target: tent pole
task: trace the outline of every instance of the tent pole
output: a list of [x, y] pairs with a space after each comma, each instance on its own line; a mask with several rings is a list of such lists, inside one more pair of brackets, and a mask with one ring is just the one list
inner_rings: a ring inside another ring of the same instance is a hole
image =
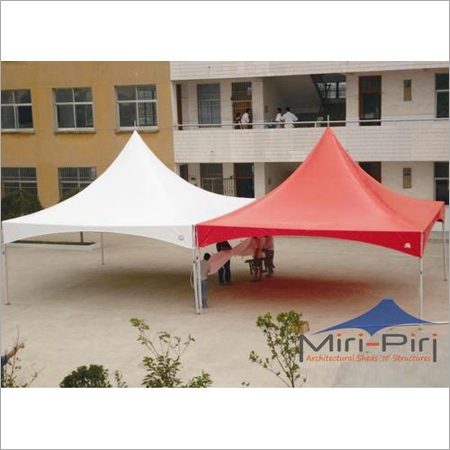
[[446, 222], [442, 221], [442, 230], [443, 250], [443, 258], [444, 276], [444, 280], [447, 281], [447, 269], [446, 250], [446, 244], [445, 227], [445, 223]]
[[197, 274], [198, 298], [198, 306], [199, 314], [202, 314], [202, 308], [203, 300], [201, 282], [201, 271], [200, 256], [200, 252], [199, 248], [196, 249], [197, 253]]
[[100, 233], [101, 237], [101, 265], [103, 265], [105, 264], [104, 257], [104, 244], [103, 233]]
[[7, 244], [4, 244], [4, 252], [5, 274], [5, 305], [9, 305], [11, 304], [9, 300], [9, 277], [8, 273], [7, 254]]
[[199, 315], [198, 298], [198, 289], [197, 278], [196, 257], [196, 250], [194, 247], [193, 252], [193, 261], [192, 274], [193, 276], [192, 280], [194, 292], [194, 303], [196, 311]]
[[422, 319], [423, 317], [423, 257], [420, 258], [419, 267], [419, 318]]

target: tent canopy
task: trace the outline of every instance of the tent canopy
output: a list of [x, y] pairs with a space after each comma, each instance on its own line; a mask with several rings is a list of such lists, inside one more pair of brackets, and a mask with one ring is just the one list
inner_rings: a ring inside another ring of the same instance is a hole
[[135, 131], [127, 144], [109, 168], [91, 184], [78, 194], [56, 205], [35, 213], [3, 222], [4, 242], [8, 243], [33, 236], [67, 232], [111, 232], [142, 236], [161, 240], [189, 248], [195, 248], [193, 236], [194, 224], [231, 212], [254, 200], [224, 196], [208, 192], [185, 181], [163, 164], [151, 151]]
[[427, 239], [433, 225], [437, 221], [443, 221], [445, 212], [444, 202], [440, 202], [409, 197], [390, 190], [367, 174], [350, 156], [340, 143], [330, 128], [327, 128], [314, 149], [296, 171], [284, 182], [274, 190], [262, 198], [240, 209], [220, 217], [202, 223], [197, 226], [198, 242], [200, 247], [219, 241], [254, 236], [277, 235], [291, 235], [325, 237], [358, 241], [378, 245], [403, 252], [418, 257], [422, 257]]

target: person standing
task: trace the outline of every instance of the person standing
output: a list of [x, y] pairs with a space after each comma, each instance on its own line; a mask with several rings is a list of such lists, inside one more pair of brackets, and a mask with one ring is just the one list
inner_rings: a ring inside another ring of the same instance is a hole
[[296, 122], [298, 121], [298, 117], [294, 114], [290, 112], [290, 108], [288, 107], [286, 107], [286, 112], [282, 117], [282, 119], [285, 125], [284, 124], [284, 128], [294, 128], [294, 122]]
[[282, 115], [282, 110], [279, 106], [276, 111], [276, 115], [274, 120], [275, 124], [275, 128], [282, 128], [282, 124], [283, 120]]
[[[230, 265], [231, 261], [229, 259], [224, 265], [224, 266], [219, 269], [218, 274], [219, 283], [222, 285], [229, 284], [231, 284], [231, 274]], [[226, 250], [231, 250], [232, 248], [228, 241], [223, 241], [216, 244], [216, 248], [218, 252]]]
[[264, 241], [263, 247], [263, 251], [265, 255], [266, 267], [268, 271], [267, 277], [271, 277], [273, 276], [274, 268], [273, 259], [274, 261], [274, 240], [273, 236], [265, 236]]
[[234, 120], [234, 128], [237, 129], [242, 129], [241, 118], [241, 114], [240, 112], [236, 112]]
[[252, 281], [261, 281], [262, 273], [262, 261], [263, 257], [262, 246], [262, 242], [260, 237], [253, 237], [251, 242], [252, 246], [253, 253], [254, 275]]
[[251, 109], [247, 108], [243, 115], [242, 114], [241, 121], [242, 127], [243, 129], [247, 129], [251, 127], [248, 125], [250, 122], [250, 117]]
[[201, 286], [202, 306], [204, 308], [208, 308], [208, 277], [210, 270], [209, 260], [211, 256], [209, 253], [205, 253], [204, 258], [200, 263]]

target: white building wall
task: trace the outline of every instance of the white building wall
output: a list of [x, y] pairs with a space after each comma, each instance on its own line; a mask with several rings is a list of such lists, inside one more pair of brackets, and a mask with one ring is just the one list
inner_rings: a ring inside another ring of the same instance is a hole
[[[359, 120], [359, 76], [381, 75], [382, 83], [382, 103], [381, 107], [382, 115], [382, 119], [405, 118], [423, 118], [427, 119], [434, 118], [436, 113], [435, 74], [448, 72], [448, 67], [445, 69], [429, 69], [402, 71], [379, 72], [347, 74], [346, 77], [347, 86], [346, 103], [347, 120]], [[412, 101], [403, 101], [403, 79], [412, 79]], [[390, 124], [384, 123], [380, 126], [387, 126]], [[357, 123], [353, 126], [360, 126]]]
[[302, 75], [315, 74], [369, 72], [378, 71], [401, 70], [410, 70], [428, 68], [448, 68], [448, 62], [444, 61], [323, 61], [205, 61], [175, 61], [170, 63], [171, 75], [171, 80], [198, 80], [232, 78], [245, 78], [275, 76]]
[[[236, 130], [215, 128], [211, 129], [174, 131], [175, 162], [179, 163], [188, 162], [281, 162], [303, 161], [323, 133], [323, 128]], [[400, 122], [384, 126], [362, 127], [358, 126], [336, 127], [332, 129], [344, 146], [357, 161], [448, 161], [449, 129], [448, 121], [440, 122]]]

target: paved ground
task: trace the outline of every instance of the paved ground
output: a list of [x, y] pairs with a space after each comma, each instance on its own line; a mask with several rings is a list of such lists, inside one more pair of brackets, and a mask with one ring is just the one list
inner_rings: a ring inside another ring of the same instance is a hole
[[[136, 340], [136, 331], [128, 324], [131, 317], [145, 318], [154, 331], [165, 330], [181, 335], [191, 334], [197, 339], [185, 355], [185, 376], [191, 376], [205, 369], [211, 373], [215, 387], [239, 387], [245, 380], [253, 387], [282, 387], [281, 383], [272, 375], [247, 360], [251, 349], [265, 354], [263, 335], [255, 326], [257, 316], [268, 311], [275, 313], [290, 309], [301, 311], [313, 331], [337, 324], [365, 312], [385, 297], [391, 297], [408, 312], [417, 314], [418, 259], [373, 246], [341, 241], [298, 238], [276, 238], [276, 277], [260, 283], [250, 283], [247, 267], [240, 257], [232, 262], [233, 286], [221, 287], [214, 276], [210, 281], [210, 307], [201, 317], [194, 313], [192, 292], [189, 283], [191, 252], [168, 244], [141, 238], [106, 234], [106, 266], [100, 266], [100, 250], [87, 251], [23, 248], [8, 249], [10, 281], [11, 306], [2, 306], [2, 352], [11, 344], [19, 327], [21, 336], [26, 342], [26, 349], [21, 353], [25, 375], [32, 365], [42, 371], [34, 386], [54, 387], [73, 369], [82, 364], [102, 364], [112, 370], [119, 369], [130, 386], [138, 387], [144, 374], [141, 362], [144, 352]], [[317, 362], [304, 364], [308, 387], [357, 386], [449, 386], [448, 325], [426, 327], [423, 332], [438, 332], [438, 363], [401, 362], [397, 363]], [[443, 279], [441, 242], [432, 240], [428, 245], [425, 260], [425, 317], [430, 320], [449, 320], [448, 284]], [[75, 235], [54, 236], [53, 239], [77, 239]], [[356, 331], [345, 330], [343, 336], [354, 336]], [[418, 327], [409, 327], [407, 333], [418, 332]], [[99, 235], [86, 235], [93, 240]]]

